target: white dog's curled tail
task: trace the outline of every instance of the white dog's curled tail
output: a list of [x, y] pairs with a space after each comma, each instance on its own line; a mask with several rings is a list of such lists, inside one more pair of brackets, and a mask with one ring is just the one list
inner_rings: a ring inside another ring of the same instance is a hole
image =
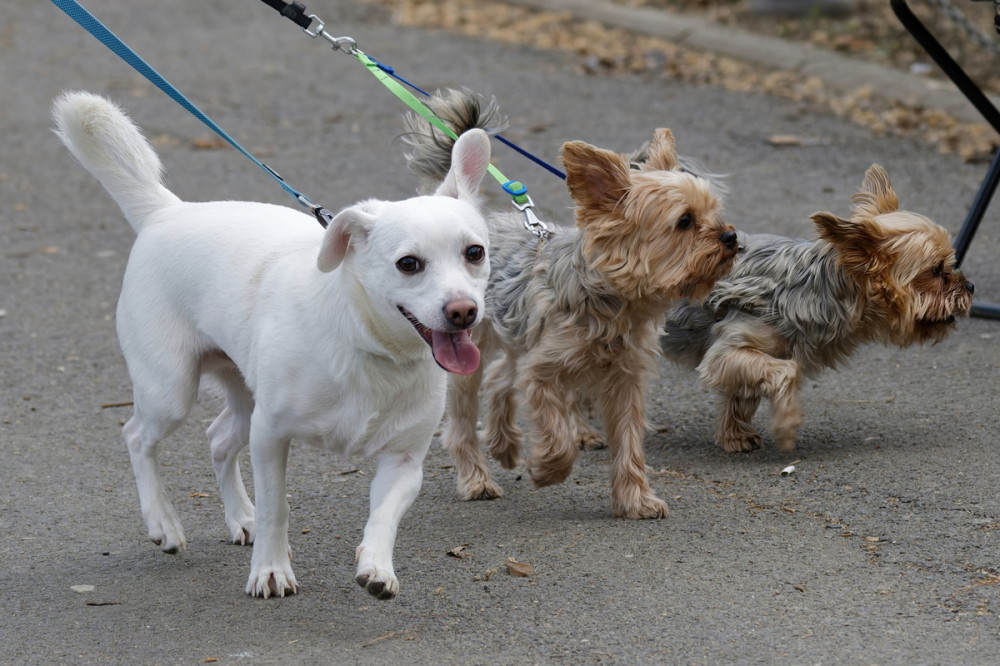
[[132, 226], [138, 232], [149, 214], [166, 205], [179, 202], [178, 198], [162, 184], [162, 168], [159, 158], [140, 130], [116, 104], [100, 96], [83, 92], [67, 92], [58, 97], [53, 104], [52, 114], [56, 125], [56, 134], [81, 164], [97, 178], [120, 207]]

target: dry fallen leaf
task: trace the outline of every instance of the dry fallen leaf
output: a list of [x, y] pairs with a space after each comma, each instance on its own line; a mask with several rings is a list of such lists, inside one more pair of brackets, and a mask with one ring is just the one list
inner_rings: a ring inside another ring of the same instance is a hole
[[465, 552], [469, 544], [464, 544], [453, 548], [447, 551], [447, 555], [453, 557], [460, 559], [471, 557], [471, 553]]
[[809, 137], [787, 134], [776, 134], [768, 137], [766, 142], [770, 145], [778, 147], [807, 146], [814, 146], [828, 143], [826, 140], [814, 137]]
[[217, 138], [208, 138], [200, 137], [192, 140], [190, 144], [193, 149], [200, 150], [215, 150], [224, 148], [228, 145], [224, 140]]
[[[914, 136], [937, 145], [942, 152], [957, 153], [966, 161], [989, 161], [997, 147], [996, 133], [986, 122], [962, 123], [943, 112], [889, 97], [869, 84], [852, 91], [837, 90], [819, 78], [794, 71], [772, 70], [725, 56], [688, 49], [668, 40], [642, 35], [590, 21], [574, 20], [571, 11], [537, 11], [489, 0], [380, 0], [380, 4], [393, 7], [395, 19], [402, 25], [431, 27], [503, 42], [571, 52], [576, 58], [586, 74], [640, 73], [663, 76], [698, 85], [717, 85], [729, 90], [765, 92], [801, 103], [805, 112], [821, 109], [877, 131], [897, 136]], [[858, 7], [846, 17], [822, 17], [824, 24], [818, 26], [813, 20], [775, 21], [773, 16], [756, 15], [747, 3], [706, 3], [702, 0], [614, 0], [620, 4], [639, 4], [657, 9], [706, 13], [711, 20], [814, 45], [820, 49], [849, 53], [856, 57], [891, 64], [905, 71], [912, 63], [927, 60], [919, 44], [899, 29], [885, 0], [854, 0]], [[982, 49], [963, 44], [963, 68], [990, 93], [1000, 88], [1000, 71]], [[993, 4], [984, 2], [962, 7], [963, 14], [977, 9], [971, 5], [982, 5], [980, 19], [992, 24]], [[928, 26], [934, 34], [951, 29], [946, 12], [936, 12], [937, 21]], [[789, 146], [817, 145], [799, 136]], [[822, 145], [830, 143], [829, 138], [816, 141]]]
[[535, 572], [533, 568], [530, 564], [519, 562], [512, 558], [508, 558], [506, 564], [509, 574], [518, 577], [527, 577], [533, 575]]

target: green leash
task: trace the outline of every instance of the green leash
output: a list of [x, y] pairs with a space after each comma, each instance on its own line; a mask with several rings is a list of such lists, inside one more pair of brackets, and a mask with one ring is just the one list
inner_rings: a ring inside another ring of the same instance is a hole
[[[303, 31], [311, 37], [322, 37], [330, 43], [333, 49], [352, 55], [379, 81], [391, 92], [411, 109], [444, 134], [454, 140], [458, 140], [458, 135], [434, 114], [431, 109], [405, 87], [390, 73], [391, 69], [380, 63], [357, 48], [357, 42], [352, 37], [334, 37], [325, 31], [323, 21], [310, 13], [310, 27], [302, 27]], [[488, 167], [488, 172], [511, 198], [515, 208], [524, 214], [524, 227], [540, 238], [547, 238], [551, 233], [546, 224], [537, 218], [533, 211], [534, 204], [527, 192], [527, 187], [519, 181], [509, 180], [492, 162]], [[310, 28], [314, 22], [316, 27]]]
[[[458, 140], [458, 135], [437, 117], [433, 113], [424, 103], [380, 67], [380, 63], [374, 60], [355, 47], [350, 53], [367, 68], [369, 72], [402, 101], [437, 129], [454, 140]], [[508, 184], [513, 182], [523, 188], [522, 184], [508, 179], [491, 163], [488, 167], [489, 174], [506, 190]], [[528, 197], [525, 193], [515, 197], [515, 203], [521, 203]]]

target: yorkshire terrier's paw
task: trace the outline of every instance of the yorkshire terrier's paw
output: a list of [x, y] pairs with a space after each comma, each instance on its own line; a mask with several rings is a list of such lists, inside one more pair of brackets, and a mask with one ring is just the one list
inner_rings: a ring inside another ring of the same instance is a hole
[[490, 456], [506, 469], [515, 469], [521, 464], [522, 435], [518, 429], [510, 429], [502, 432], [491, 433], [487, 443]]
[[802, 423], [802, 418], [801, 411], [796, 405], [794, 409], [787, 410], [780, 414], [776, 414], [772, 426], [772, 434], [777, 443], [777, 447], [781, 453], [789, 454], [794, 453], [796, 446], [796, 438], [798, 430]]
[[638, 502], [615, 501], [613, 508], [615, 515], [629, 519], [661, 519], [665, 518], [670, 514], [666, 503], [654, 495], [650, 494], [645, 494], [640, 497]]
[[462, 485], [459, 490], [460, 499], [465, 501], [492, 500], [502, 498], [504, 494], [502, 488], [490, 479], [481, 479], [473, 483], [467, 483]]
[[557, 466], [544, 462], [540, 462], [532, 461], [529, 465], [529, 472], [535, 488], [539, 488], [560, 483], [562, 483], [569, 475], [573, 465], [563, 466]]
[[516, 469], [520, 464], [521, 460], [517, 449], [508, 448], [503, 450], [491, 451], [491, 456], [505, 469]]
[[579, 431], [577, 439], [579, 444], [579, 448], [586, 451], [603, 449], [607, 448], [607, 444], [598, 430], [592, 428]]
[[790, 437], [779, 437], [778, 439], [777, 446], [779, 451], [784, 454], [791, 454], [795, 452], [796, 448], [795, 436]]
[[[727, 452], [749, 452], [763, 448], [763, 439], [759, 433], [751, 431], [732, 434], [728, 434], [721, 439], [719, 443], [723, 450]], [[794, 448], [794, 441], [791, 446]]]

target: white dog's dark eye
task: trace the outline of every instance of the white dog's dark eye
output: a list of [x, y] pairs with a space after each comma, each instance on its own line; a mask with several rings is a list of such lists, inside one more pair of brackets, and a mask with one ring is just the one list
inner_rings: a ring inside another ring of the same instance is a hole
[[944, 262], [942, 261], [937, 265], [933, 268], [932, 272], [935, 277], [941, 277], [944, 273]]
[[470, 263], [477, 264], [481, 263], [485, 259], [486, 253], [485, 249], [479, 245], [472, 245], [465, 249], [465, 257]]
[[684, 230], [690, 228], [694, 223], [694, 216], [690, 213], [686, 213], [680, 217], [677, 223], [677, 229]]
[[421, 272], [423, 270], [424, 266], [423, 262], [415, 257], [407, 255], [403, 257], [396, 262], [396, 266], [399, 271], [405, 274], [413, 274]]

